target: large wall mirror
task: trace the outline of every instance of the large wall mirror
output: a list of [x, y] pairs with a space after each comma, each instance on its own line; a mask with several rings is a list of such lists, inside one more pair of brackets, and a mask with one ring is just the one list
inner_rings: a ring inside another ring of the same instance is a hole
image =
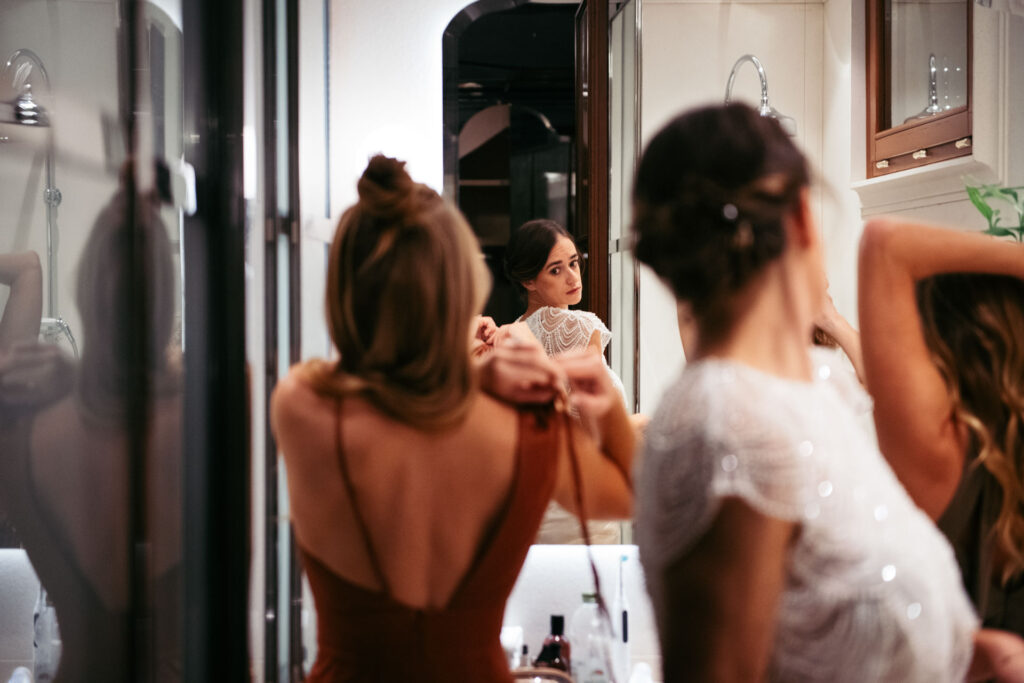
[[[606, 353], [610, 365], [623, 382], [628, 411], [637, 409], [637, 274], [628, 234], [629, 192], [639, 147], [640, 0], [585, 2], [573, 1], [481, 0], [460, 11], [448, 25], [443, 41], [444, 139], [444, 193], [461, 208], [479, 238], [493, 277], [493, 290], [484, 312], [501, 324], [513, 322], [527, 307], [503, 272], [505, 249], [513, 230], [528, 220], [548, 217], [568, 228], [586, 259], [584, 298], [577, 308], [597, 313], [614, 335]], [[546, 543], [578, 542], [580, 533], [569, 513], [545, 523], [537, 540]], [[609, 543], [630, 542], [629, 526], [616, 523], [592, 526], [594, 541]]]
[[972, 129], [971, 84], [972, 4], [967, 0], [871, 0], [868, 4], [868, 177], [876, 176], [970, 154]]

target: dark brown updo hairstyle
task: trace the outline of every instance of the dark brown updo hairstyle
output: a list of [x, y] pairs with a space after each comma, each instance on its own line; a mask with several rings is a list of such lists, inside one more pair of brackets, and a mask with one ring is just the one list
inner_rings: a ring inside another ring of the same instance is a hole
[[766, 264], [779, 257], [786, 247], [784, 218], [798, 206], [802, 189], [809, 184], [809, 171], [804, 157], [775, 120], [760, 116], [755, 110], [741, 103], [698, 108], [679, 115], [654, 136], [639, 161], [633, 192], [636, 258], [650, 266], [671, 288], [678, 299], [691, 303], [695, 317], [703, 321], [753, 278]]
[[999, 511], [992, 523], [992, 537], [983, 541], [993, 543], [1005, 559], [1003, 581], [1024, 570], [1024, 344], [1024, 280], [1007, 276], [976, 273], [949, 273], [924, 279], [917, 284], [917, 299], [927, 346], [946, 384], [953, 408], [953, 420], [966, 428], [969, 436], [968, 455], [972, 471], [981, 468], [1000, 491]]
[[430, 188], [411, 179], [400, 161], [380, 155], [372, 158], [357, 185], [359, 201], [343, 213], [329, 251], [326, 296], [327, 319], [331, 337], [341, 356], [337, 362], [314, 361], [306, 365], [306, 377], [317, 392], [330, 396], [361, 395], [390, 416], [419, 428], [444, 428], [462, 419], [476, 383], [469, 356], [470, 327], [473, 316], [480, 312], [489, 288], [489, 278], [476, 238], [461, 213]]
[[513, 232], [507, 246], [505, 258], [505, 273], [508, 279], [515, 284], [521, 296], [525, 296], [526, 290], [522, 283], [535, 279], [546, 263], [552, 249], [561, 237], [566, 237], [575, 243], [568, 231], [556, 221], [548, 219], [535, 219], [525, 223]]

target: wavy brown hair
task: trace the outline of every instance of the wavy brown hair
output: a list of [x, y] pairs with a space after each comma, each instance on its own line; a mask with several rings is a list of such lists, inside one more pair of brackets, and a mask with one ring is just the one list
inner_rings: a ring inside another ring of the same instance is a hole
[[470, 329], [473, 316], [480, 312], [489, 288], [488, 276], [476, 238], [461, 213], [424, 184], [415, 183], [404, 169], [404, 162], [378, 155], [371, 159], [357, 185], [360, 200], [342, 215], [329, 251], [325, 308], [331, 337], [341, 356], [336, 362], [312, 361], [304, 365], [304, 377], [319, 394], [330, 396], [361, 395], [389, 416], [420, 428], [443, 428], [457, 423], [465, 415], [476, 384], [469, 353]]
[[969, 435], [968, 457], [971, 467], [983, 467], [998, 484], [1002, 495], [999, 514], [993, 526], [991, 539], [1007, 559], [1002, 578], [1004, 582], [1024, 569], [1024, 281], [1009, 276], [955, 273], [929, 277], [918, 284], [917, 295], [927, 344], [945, 381], [953, 407], [953, 420], [966, 428]]

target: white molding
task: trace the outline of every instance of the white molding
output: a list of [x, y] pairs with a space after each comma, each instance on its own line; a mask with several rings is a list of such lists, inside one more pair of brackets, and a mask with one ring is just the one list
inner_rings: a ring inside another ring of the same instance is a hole
[[971, 155], [852, 183], [852, 188], [860, 196], [862, 217], [903, 211], [965, 200], [964, 177], [969, 176], [985, 183], [1009, 183], [1009, 106], [1011, 66], [1009, 62], [1009, 15], [1005, 12], [973, 5], [974, 21], [972, 92], [973, 114]]
[[993, 182], [991, 167], [979, 162], [971, 155], [853, 183], [851, 187], [860, 196], [862, 217], [886, 213], [896, 213], [909, 210], [959, 201], [967, 198], [964, 186], [964, 176], [973, 176], [985, 182]]

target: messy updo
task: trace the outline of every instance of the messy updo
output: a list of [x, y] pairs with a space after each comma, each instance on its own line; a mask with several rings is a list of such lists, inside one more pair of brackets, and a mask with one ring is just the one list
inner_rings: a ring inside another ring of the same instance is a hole
[[546, 263], [553, 248], [560, 238], [565, 237], [574, 242], [568, 231], [556, 221], [548, 219], [535, 219], [525, 223], [513, 232], [507, 246], [504, 265], [507, 278], [516, 285], [520, 294], [525, 296], [526, 290], [522, 283], [535, 279]]
[[952, 420], [966, 428], [969, 437], [968, 456], [974, 468], [983, 468], [1000, 491], [999, 511], [992, 523], [992, 536], [983, 541], [993, 543], [1006, 559], [1003, 581], [1024, 570], [1024, 346], [1024, 281], [1010, 276], [975, 273], [949, 273], [924, 279], [917, 284], [917, 297], [926, 343], [945, 382], [953, 408]]
[[745, 104], [731, 104], [694, 109], [677, 117], [656, 134], [643, 153], [636, 174], [633, 197], [636, 258], [650, 266], [670, 286], [679, 300], [691, 303], [695, 317], [702, 319], [750, 281], [766, 264], [781, 256], [786, 246], [784, 219], [799, 205], [801, 190], [810, 182], [806, 160], [774, 119], [763, 117]]
[[475, 237], [460, 212], [427, 186], [413, 182], [401, 161], [379, 155], [372, 158], [357, 185], [360, 200], [342, 215], [329, 252], [326, 295], [326, 309], [330, 335], [341, 356], [337, 363], [314, 362], [308, 365], [307, 378], [319, 393], [338, 396], [358, 393], [388, 415], [421, 428], [440, 428], [457, 422], [465, 413], [475, 383], [468, 350], [471, 318], [481, 310], [489, 287], [488, 275]]

